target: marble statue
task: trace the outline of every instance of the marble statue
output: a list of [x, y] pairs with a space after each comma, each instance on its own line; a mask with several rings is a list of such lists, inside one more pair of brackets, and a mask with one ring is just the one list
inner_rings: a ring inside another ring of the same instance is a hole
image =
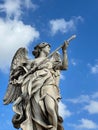
[[[60, 71], [62, 70], [66, 70], [68, 68], [67, 53], [67, 48], [69, 41], [73, 39], [75, 37], [71, 37], [70, 39], [64, 42], [64, 44], [51, 54], [49, 56], [51, 46], [47, 42], [43, 42], [35, 46], [33, 51], [32, 52], [33, 56], [34, 55], [35, 59], [33, 60], [28, 59], [27, 55], [27, 51], [26, 48], [19, 48], [15, 54], [11, 63], [10, 76], [8, 87], [6, 93], [4, 97], [4, 104], [14, 103], [13, 104], [13, 110], [15, 113], [12, 120], [13, 126], [17, 129], [21, 128], [23, 130], [64, 130], [63, 126], [62, 125], [63, 120], [61, 116], [59, 115], [58, 110], [58, 103], [61, 97], [60, 95], [59, 88]], [[58, 51], [61, 47], [62, 49], [62, 59]]]

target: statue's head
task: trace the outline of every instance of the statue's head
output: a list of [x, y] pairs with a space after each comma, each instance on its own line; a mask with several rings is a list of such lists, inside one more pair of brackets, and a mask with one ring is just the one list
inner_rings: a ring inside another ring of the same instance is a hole
[[40, 55], [41, 51], [45, 50], [45, 49], [48, 45], [49, 49], [51, 47], [49, 43], [45, 42], [41, 42], [43, 43], [40, 43], [35, 46], [33, 51], [32, 52], [32, 53], [35, 57], [36, 58]]

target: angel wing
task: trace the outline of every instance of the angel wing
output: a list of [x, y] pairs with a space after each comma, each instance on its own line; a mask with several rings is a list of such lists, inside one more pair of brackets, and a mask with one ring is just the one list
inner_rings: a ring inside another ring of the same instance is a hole
[[4, 104], [8, 104], [14, 102], [21, 94], [21, 84], [13, 84], [14, 79], [15, 80], [19, 80], [18, 79], [20, 75], [24, 75], [26, 72], [23, 66], [23, 64], [26, 64], [28, 59], [27, 56], [27, 52], [26, 48], [19, 48], [16, 52], [12, 60], [11, 66], [10, 69], [10, 76], [8, 85], [6, 93], [3, 100], [4, 102]]

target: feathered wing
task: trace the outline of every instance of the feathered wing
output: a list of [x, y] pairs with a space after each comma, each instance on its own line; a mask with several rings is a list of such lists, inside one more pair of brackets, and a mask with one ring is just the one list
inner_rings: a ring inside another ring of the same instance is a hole
[[22, 73], [22, 75], [26, 73], [25, 70], [24, 71], [22, 67], [19, 67], [24, 63], [26, 63], [27, 59], [27, 55], [26, 57], [27, 53], [27, 50], [24, 48], [19, 48], [15, 54], [12, 60], [10, 71], [10, 76], [8, 85], [6, 93], [3, 100], [4, 102], [4, 104], [8, 104], [14, 102], [21, 94], [21, 84], [13, 84], [14, 79], [16, 79], [16, 81], [21, 73]]

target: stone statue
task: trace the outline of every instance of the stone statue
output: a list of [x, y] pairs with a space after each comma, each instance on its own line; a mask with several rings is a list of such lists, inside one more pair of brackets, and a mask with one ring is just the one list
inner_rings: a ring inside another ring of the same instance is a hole
[[14, 110], [15, 114], [13, 117], [12, 122], [15, 128], [20, 128], [23, 130], [63, 130], [62, 124], [63, 120], [61, 116], [58, 113], [58, 103], [60, 99], [59, 87], [60, 71], [62, 70], [66, 70], [68, 66], [67, 55], [67, 48], [68, 44], [71, 39], [69, 41], [67, 40], [59, 49], [58, 47], [58, 51], [61, 47], [62, 49], [63, 58], [61, 59], [60, 55], [56, 50], [52, 55], [48, 56], [51, 46], [47, 43], [45, 42], [41, 43], [34, 47], [34, 49], [32, 52], [35, 57], [35, 59], [33, 60], [29, 60], [27, 56], [27, 49], [23, 48], [18, 49], [13, 58], [11, 66], [9, 83], [8, 86], [7, 91], [4, 98], [4, 104], [14, 103], [13, 104], [13, 112]]

